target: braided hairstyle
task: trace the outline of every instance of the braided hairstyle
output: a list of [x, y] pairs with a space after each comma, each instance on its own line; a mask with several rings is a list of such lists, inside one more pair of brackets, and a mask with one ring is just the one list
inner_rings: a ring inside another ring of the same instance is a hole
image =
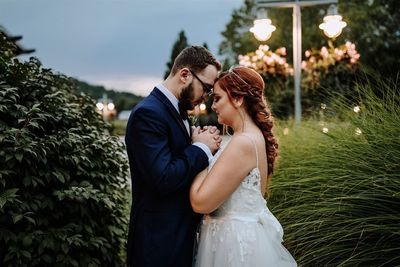
[[267, 154], [268, 174], [267, 185], [274, 170], [274, 165], [277, 155], [278, 143], [272, 132], [273, 124], [273, 118], [269, 109], [263, 93], [265, 85], [261, 76], [254, 70], [246, 67], [238, 66], [219, 74], [218, 83], [220, 85], [221, 89], [225, 91], [231, 100], [236, 98], [243, 97], [244, 107], [254, 122], [259, 128], [261, 130], [265, 140]]

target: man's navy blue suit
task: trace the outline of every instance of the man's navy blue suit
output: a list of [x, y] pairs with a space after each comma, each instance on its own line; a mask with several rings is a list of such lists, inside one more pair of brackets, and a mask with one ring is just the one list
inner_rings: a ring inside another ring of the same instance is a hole
[[137, 105], [132, 111], [128, 122], [125, 140], [128, 154], [132, 180], [132, 203], [129, 230], [127, 253], [128, 257], [128, 266], [140, 267], [145, 266], [153, 267], [168, 266], [181, 267], [191, 266], [195, 234], [201, 215], [192, 211], [189, 199], [189, 191], [192, 180], [199, 172], [208, 166], [208, 158], [205, 152], [197, 146], [191, 145], [191, 139], [178, 112], [164, 94], [159, 89], [155, 88], [150, 95]]

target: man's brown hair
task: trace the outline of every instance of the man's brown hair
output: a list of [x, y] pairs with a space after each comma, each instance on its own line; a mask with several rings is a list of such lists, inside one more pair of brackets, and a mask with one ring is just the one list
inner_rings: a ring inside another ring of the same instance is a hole
[[209, 65], [212, 65], [216, 67], [218, 71], [221, 70], [221, 65], [211, 53], [210, 51], [205, 48], [201, 46], [190, 46], [181, 51], [174, 61], [174, 63], [171, 71], [172, 75], [176, 74], [182, 68], [186, 67], [195, 72], [200, 72], [204, 69]]

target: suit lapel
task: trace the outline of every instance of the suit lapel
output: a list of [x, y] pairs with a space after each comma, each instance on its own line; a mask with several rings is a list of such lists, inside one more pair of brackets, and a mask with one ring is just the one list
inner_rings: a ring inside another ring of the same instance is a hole
[[191, 140], [192, 136], [192, 126], [191, 119], [188, 117], [189, 128], [190, 138]]
[[[189, 136], [188, 132], [185, 125], [184, 124], [182, 119], [178, 112], [166, 96], [156, 87], [155, 87], [151, 93], [153, 95], [159, 100], [166, 106], [168, 111], [173, 118], [175, 119], [179, 126], [179, 127], [183, 132], [188, 142], [191, 143], [191, 136]], [[190, 126], [190, 121], [189, 124]]]

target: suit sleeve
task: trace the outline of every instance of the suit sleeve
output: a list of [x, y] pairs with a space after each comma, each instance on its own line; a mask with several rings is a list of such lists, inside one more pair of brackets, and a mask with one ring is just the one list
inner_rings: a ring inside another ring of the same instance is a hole
[[173, 157], [170, 147], [169, 138], [174, 138], [168, 135], [166, 122], [161, 121], [156, 112], [145, 109], [141, 109], [136, 111], [132, 119], [128, 133], [131, 140], [136, 165], [145, 183], [152, 187], [161, 194], [168, 194], [173, 193], [183, 188], [187, 188], [191, 183], [196, 174], [208, 166], [208, 158], [205, 152], [197, 146], [191, 145], [184, 149], [183, 153]]

